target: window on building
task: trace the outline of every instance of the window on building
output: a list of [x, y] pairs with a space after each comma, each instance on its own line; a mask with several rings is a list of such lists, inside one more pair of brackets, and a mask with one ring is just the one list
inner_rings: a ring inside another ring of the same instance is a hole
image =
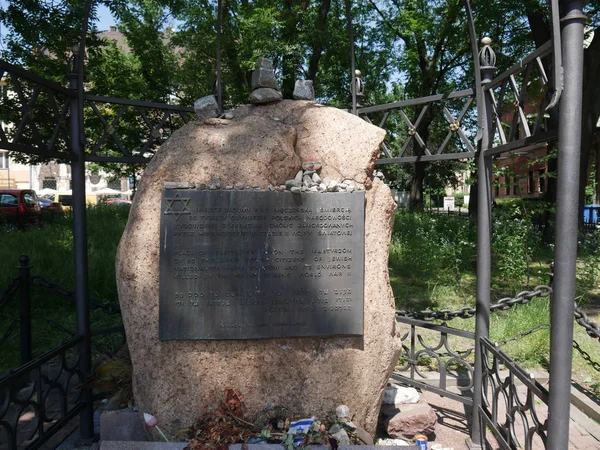
[[9, 167], [9, 161], [8, 152], [0, 152], [0, 169], [8, 169]]
[[514, 185], [513, 191], [514, 195], [518, 195], [520, 194], [519, 185], [519, 180], [517, 176], [516, 175], [513, 179], [513, 187]]
[[539, 192], [542, 193], [546, 191], [546, 182], [545, 169], [541, 169], [539, 172]]
[[121, 191], [121, 179], [117, 178], [113, 179], [109, 179], [107, 184], [109, 188]]
[[500, 188], [499, 181], [501, 181], [497, 178], [495, 181], [494, 186], [494, 194], [495, 198], [498, 198], [500, 195]]
[[533, 171], [529, 171], [529, 179], [528, 190], [529, 194], [537, 193], [536, 192], [536, 188], [535, 184], [534, 173]]
[[512, 195], [511, 194], [511, 187], [510, 178], [506, 177], [504, 179], [506, 191], [506, 196]]
[[49, 178], [44, 178], [42, 181], [42, 189], [57, 189], [57, 181], [56, 179], [52, 177], [47, 177]]

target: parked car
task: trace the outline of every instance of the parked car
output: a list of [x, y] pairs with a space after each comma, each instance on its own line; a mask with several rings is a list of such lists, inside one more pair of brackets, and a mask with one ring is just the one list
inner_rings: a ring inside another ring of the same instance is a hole
[[39, 224], [41, 221], [41, 210], [38, 198], [34, 190], [2, 189], [0, 192], [0, 224], [9, 228], [17, 227], [23, 229], [32, 224]]
[[48, 219], [52, 220], [56, 217], [64, 216], [64, 209], [62, 204], [57, 202], [53, 202], [53, 201], [43, 197], [38, 197], [42, 214], [42, 217], [44, 221]]
[[110, 200], [106, 200], [105, 203], [107, 205], [131, 205], [132, 203], [132, 201], [123, 199], [108, 199]]
[[[65, 192], [58, 192], [50, 194], [44, 195], [44, 199], [45, 198], [55, 203], [60, 203], [66, 213], [70, 212], [73, 204], [73, 196], [71, 191], [67, 191]], [[89, 205], [95, 205], [97, 202], [97, 196], [89, 193], [86, 197], [86, 203]]]

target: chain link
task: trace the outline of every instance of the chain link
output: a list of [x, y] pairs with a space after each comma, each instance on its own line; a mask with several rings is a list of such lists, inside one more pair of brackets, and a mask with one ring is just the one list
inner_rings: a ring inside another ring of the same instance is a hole
[[[73, 303], [76, 296], [74, 291], [68, 290], [57, 284], [49, 281], [40, 276], [33, 276], [31, 279], [31, 285], [36, 286], [43, 287], [56, 294], [66, 297], [69, 301]], [[100, 309], [104, 313], [110, 315], [119, 314], [120, 312], [119, 304], [107, 302], [103, 303], [89, 296], [90, 306], [92, 310]]]
[[574, 308], [574, 313], [576, 322], [585, 329], [588, 335], [593, 338], [600, 340], [600, 326], [590, 320], [586, 313], [575, 303]]
[[596, 371], [600, 372], [600, 363], [597, 362], [592, 360], [590, 355], [586, 351], [582, 349], [578, 343], [574, 340], [573, 343], [573, 348], [577, 350], [580, 354], [582, 358], [590, 364]]
[[[459, 318], [468, 319], [474, 317], [476, 313], [476, 308], [466, 306], [456, 310], [451, 310], [447, 309], [436, 311], [430, 311], [410, 312], [406, 310], [396, 310], [396, 316], [412, 318], [426, 321], [439, 320], [447, 321]], [[507, 297], [500, 300], [495, 304], [490, 307], [490, 312], [501, 310], [508, 310], [518, 304], [526, 304], [536, 297], [544, 297], [549, 296], [552, 292], [552, 287], [541, 285], [536, 287], [533, 291], [522, 291], [514, 297]]]
[[4, 343], [17, 327], [19, 323], [19, 319], [18, 317], [13, 320], [13, 321], [7, 328], [7, 329], [4, 334], [0, 339], [0, 348]]
[[540, 324], [528, 330], [520, 332], [513, 336], [499, 341], [494, 342], [499, 346], [503, 346], [511, 342], [517, 341], [526, 337], [538, 331], [551, 328], [549, 324]]
[[8, 287], [0, 293], [0, 310], [7, 304], [10, 297], [13, 294], [20, 288], [21, 284], [21, 279], [18, 277], [12, 279]]

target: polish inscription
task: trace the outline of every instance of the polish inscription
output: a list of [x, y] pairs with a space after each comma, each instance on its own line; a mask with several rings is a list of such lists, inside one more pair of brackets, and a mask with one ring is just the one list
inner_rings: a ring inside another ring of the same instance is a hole
[[161, 340], [182, 339], [243, 339], [306, 336], [363, 335], [364, 232], [364, 192], [344, 193], [301, 193], [256, 191], [163, 189], [161, 206], [159, 335]]

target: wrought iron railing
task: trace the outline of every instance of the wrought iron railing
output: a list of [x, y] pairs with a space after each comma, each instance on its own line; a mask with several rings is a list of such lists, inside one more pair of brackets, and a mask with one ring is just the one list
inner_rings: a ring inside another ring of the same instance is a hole
[[31, 72], [0, 59], [0, 116], [3, 122], [0, 126], [0, 148], [50, 158], [68, 160], [72, 157], [68, 150], [69, 132], [69, 106], [72, 92], [55, 82], [42, 78]]
[[[473, 90], [469, 89], [446, 94], [442, 94], [380, 105], [358, 108], [358, 115], [367, 121], [387, 130], [388, 134], [382, 148], [385, 157], [377, 161], [377, 165], [408, 162], [470, 158], [474, 156], [476, 147], [475, 138], [477, 134]], [[446, 127], [441, 134], [432, 135], [431, 126], [435, 122], [437, 131]]]
[[81, 396], [82, 391], [76, 388], [85, 380], [79, 368], [79, 357], [77, 353], [77, 346], [83, 337], [76, 337], [22, 366], [0, 379], [0, 448], [14, 449], [21, 448], [38, 448], [52, 437], [57, 431], [68, 423], [83, 407]]
[[107, 97], [84, 94], [84, 118], [86, 130], [86, 161], [103, 161], [137, 163], [145, 164], [150, 160], [160, 145], [176, 130], [195, 117], [193, 108], [183, 106]]
[[[400, 357], [401, 367], [397, 367], [391, 378], [396, 381], [436, 393], [461, 402], [468, 405], [472, 405], [473, 367], [471, 355], [473, 350], [474, 333], [428, 322], [399, 316], [397, 320], [400, 324], [409, 325], [410, 329], [403, 337], [403, 351]], [[429, 379], [419, 366], [424, 363], [429, 366], [434, 366], [440, 376], [435, 379]], [[404, 344], [410, 335], [410, 345]], [[458, 393], [454, 390], [448, 388], [456, 386]]]
[[514, 361], [494, 344], [487, 339], [483, 338], [480, 343], [483, 356], [483, 402], [479, 407], [485, 441], [490, 443], [489, 430], [498, 447], [508, 450], [518, 448], [536, 448], [541, 442], [542, 448], [546, 448], [547, 432], [547, 424], [549, 395], [547, 390], [531, 375], [518, 366]]
[[550, 41], [534, 51], [512, 67], [495, 78], [483, 88], [490, 101], [492, 109], [492, 148], [486, 150], [486, 154], [493, 155], [516, 150], [523, 152], [531, 151], [539, 148], [541, 143], [557, 138], [557, 130], [548, 126], [546, 109], [552, 106], [552, 93], [550, 83], [551, 79], [555, 74], [547, 75], [546, 68], [551, 66], [552, 50], [552, 43]]
[[[15, 316], [8, 319], [8, 325], [0, 337], [0, 349], [18, 332], [18, 345], [20, 353], [20, 367], [0, 373], [0, 448], [12, 450], [19, 448], [38, 448], [49, 440], [58, 430], [69, 422], [85, 406], [81, 386], [86, 380], [80, 368], [81, 355], [77, 347], [84, 340], [83, 336], [77, 336], [74, 330], [48, 319], [32, 314], [32, 289], [43, 289], [74, 304], [75, 293], [39, 276], [31, 276], [28, 256], [20, 256], [19, 275], [12, 280], [8, 288], [0, 292], [0, 311], [5, 316]], [[104, 357], [115, 353], [124, 344], [125, 336], [122, 324], [91, 330], [91, 342], [96, 351]], [[34, 357], [32, 346], [33, 329], [32, 318], [41, 320], [53, 330], [62, 334], [65, 341], [38, 357]], [[111, 316], [121, 313], [117, 304], [90, 299], [90, 308]], [[15, 297], [19, 308], [13, 308]]]
[[[70, 103], [78, 97], [76, 92], [0, 59], [0, 115], [2, 122], [0, 129], [0, 149], [40, 156], [45, 158], [70, 161], [74, 158], [69, 148], [70, 130]], [[146, 164], [161, 144], [177, 129], [194, 118], [194, 109], [190, 107], [86, 94], [83, 97], [84, 105], [83, 130], [79, 130], [80, 135], [85, 134], [86, 148], [85, 161], [133, 163]]]

